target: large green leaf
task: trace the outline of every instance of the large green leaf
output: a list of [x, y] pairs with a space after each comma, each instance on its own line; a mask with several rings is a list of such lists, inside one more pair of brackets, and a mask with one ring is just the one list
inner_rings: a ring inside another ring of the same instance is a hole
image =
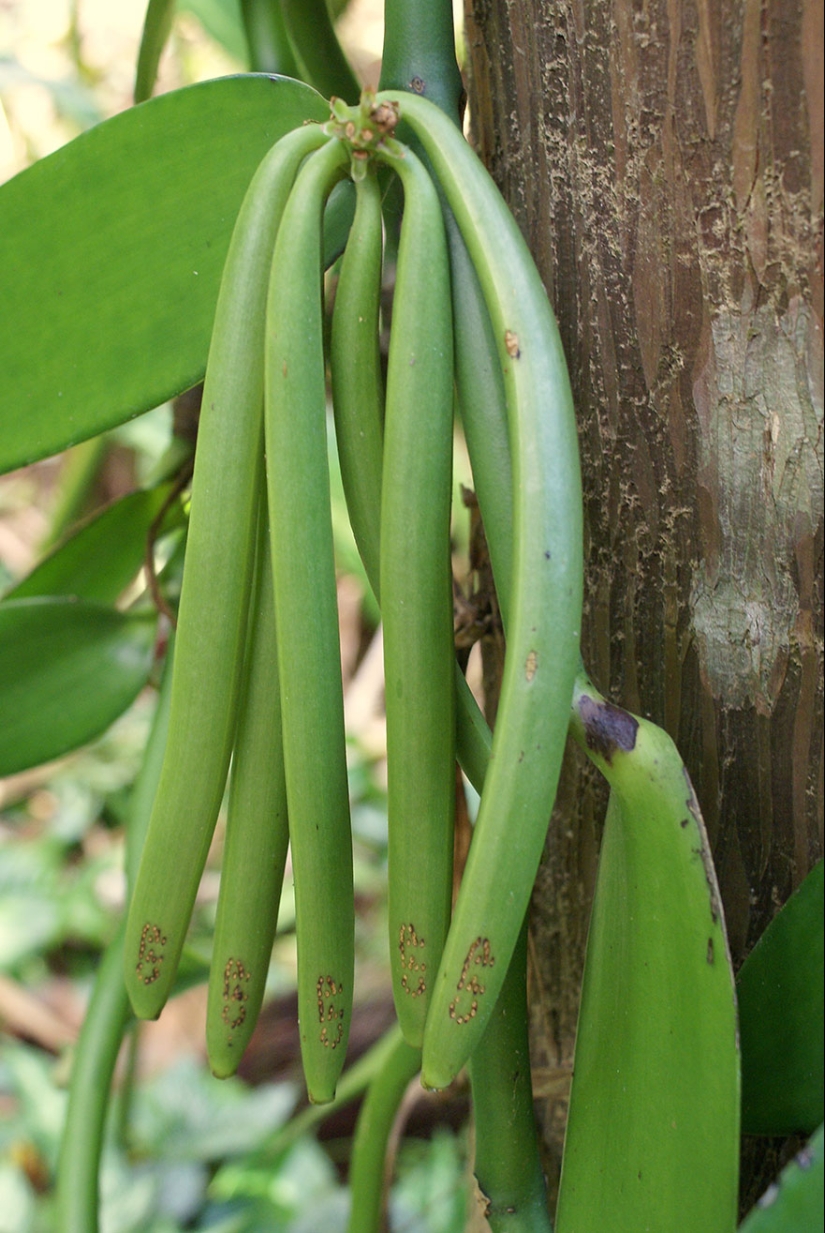
[[825, 1132], [821, 1125], [808, 1144], [783, 1171], [777, 1182], [772, 1184], [740, 1228], [740, 1233], [821, 1233], [825, 1211], [823, 1199], [823, 1186], [825, 1146]]
[[153, 661], [156, 615], [147, 611], [123, 613], [105, 606], [69, 598], [32, 598], [6, 601], [0, 605], [0, 775], [8, 775], [57, 757], [95, 738], [128, 707], [146, 681]]
[[[42, 560], [27, 576], [7, 592], [5, 600], [39, 596], [72, 596], [105, 604], [114, 602], [133, 579], [143, 563], [149, 529], [169, 495], [172, 485], [166, 484], [156, 488], [133, 492], [113, 503], [86, 523], [74, 534]], [[183, 516], [178, 502], [164, 524], [167, 528], [174, 523], [174, 514], [182, 526]]]
[[740, 970], [737, 982], [742, 1060], [742, 1129], [750, 1134], [779, 1135], [796, 1132], [811, 1133], [825, 1118], [824, 1101], [823, 1033], [825, 1027], [823, 965], [825, 946], [823, 935], [823, 877], [825, 865], [820, 861], [770, 924]]
[[279, 137], [305, 120], [325, 120], [329, 106], [309, 86], [285, 78], [246, 75], [210, 81], [160, 96], [96, 126], [0, 187], [0, 472], [7, 471], [96, 434], [160, 403], [197, 382], [203, 375], [221, 270], [242, 197], [261, 158]]
[[668, 735], [649, 721], [629, 714], [601, 698], [591, 687], [580, 685], [574, 700], [573, 731], [611, 785], [586, 954], [556, 1224], [557, 1233], [732, 1233], [737, 1220], [740, 1088], [734, 986], [719, 892], [703, 820], [682, 759]]

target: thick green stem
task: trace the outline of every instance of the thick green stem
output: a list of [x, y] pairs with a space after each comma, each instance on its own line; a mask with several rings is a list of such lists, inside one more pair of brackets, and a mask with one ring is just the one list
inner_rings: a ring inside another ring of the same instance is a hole
[[461, 76], [456, 59], [452, 0], [385, 0], [385, 27], [380, 89], [385, 90], [403, 89], [424, 96], [441, 108], [459, 125], [464, 93]]
[[[384, 40], [380, 84], [382, 90], [403, 90], [418, 93], [434, 102], [460, 127], [463, 108], [464, 90], [456, 59], [452, 7], [451, 0], [385, 0]], [[389, 253], [396, 249], [402, 206], [402, 196], [398, 182], [393, 179], [385, 195], [384, 210]], [[427, 159], [414, 133], [402, 124], [398, 134], [427, 164]]]
[[352, 1202], [348, 1227], [349, 1233], [379, 1233], [382, 1227], [385, 1173], [384, 1164], [388, 1142], [399, 1107], [409, 1084], [419, 1070], [421, 1052], [406, 1043], [400, 1034], [372, 1081], [359, 1115], [351, 1159], [349, 1180]]
[[281, 0], [281, 9], [289, 38], [302, 71], [301, 77], [327, 98], [338, 97], [354, 104], [360, 95], [360, 86], [338, 42], [325, 0]]
[[128, 893], [132, 892], [148, 827], [151, 810], [161, 770], [169, 725], [172, 671], [173, 667], [175, 638], [173, 633], [168, 642], [156, 709], [140, 771], [133, 787], [129, 809], [129, 821], [126, 842], [126, 869]]
[[492, 1233], [553, 1233], [548, 1211], [545, 1182], [538, 1153], [533, 1106], [529, 1049], [526, 986], [527, 958], [527, 924], [525, 920], [501, 993], [487, 1028], [471, 1059], [470, 1071], [475, 1129], [475, 1174], [480, 1188], [488, 1202], [486, 1214]]
[[[57, 1170], [55, 1233], [98, 1233], [100, 1162], [112, 1077], [125, 1030], [130, 1020], [129, 1004], [123, 978], [125, 915], [104, 954], [75, 1051], [67, 1111]], [[126, 860], [127, 881], [130, 889], [147, 827], [151, 804], [158, 781], [168, 727], [172, 645], [170, 641], [160, 693], [141, 771], [135, 784], [131, 801]]]
[[40, 546], [41, 555], [55, 547], [82, 517], [90, 502], [90, 497], [106, 456], [108, 440], [105, 433], [82, 442], [67, 451], [61, 469], [56, 500], [48, 532]]
[[241, 0], [241, 14], [249, 48], [249, 63], [252, 71], [278, 74], [300, 79], [300, 73], [289, 38], [279, 0]]
[[111, 1116], [113, 1141], [122, 1152], [129, 1147], [129, 1130], [138, 1063], [140, 1038], [140, 1029], [138, 1021], [133, 1021], [126, 1031], [120, 1082], [113, 1104]]
[[99, 1169], [111, 1081], [121, 1043], [129, 1018], [129, 1004], [122, 976], [125, 920], [122, 920], [103, 957], [77, 1046], [73, 1065], [68, 1107], [57, 1171], [56, 1214], [56, 1233], [98, 1233]]
[[144, 23], [138, 57], [134, 90], [134, 102], [138, 104], [150, 98], [156, 81], [160, 58], [171, 31], [175, 10], [174, 0], [149, 0]]

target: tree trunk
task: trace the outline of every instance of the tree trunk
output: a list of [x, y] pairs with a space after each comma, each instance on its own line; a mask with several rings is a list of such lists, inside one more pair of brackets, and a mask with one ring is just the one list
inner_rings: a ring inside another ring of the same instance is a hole
[[[594, 680], [610, 697], [666, 726], [688, 763], [711, 837], [736, 966], [823, 851], [822, 685], [823, 11], [819, 0], [476, 0], [467, 19], [471, 110], [475, 139], [530, 244], [559, 319], [578, 409], [585, 495], [586, 575], [583, 654]], [[552, 1186], [558, 1171], [584, 950], [605, 794], [594, 773], [570, 753], [534, 899], [531, 992], [535, 1075]]]

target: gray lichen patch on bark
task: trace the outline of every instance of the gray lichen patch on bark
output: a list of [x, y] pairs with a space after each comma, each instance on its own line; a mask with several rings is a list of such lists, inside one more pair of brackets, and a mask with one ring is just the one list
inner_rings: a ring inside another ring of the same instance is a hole
[[792, 571], [799, 535], [812, 533], [811, 511], [823, 506], [822, 418], [822, 390], [813, 383], [816, 372], [821, 370], [822, 335], [810, 307], [796, 298], [781, 315], [770, 304], [748, 311], [719, 310], [710, 325], [707, 350], [694, 384], [694, 402], [698, 412], [697, 469], [701, 513], [702, 560], [694, 578], [692, 601], [694, 632], [702, 671], [716, 703], [734, 708], [753, 703], [762, 714], [770, 714], [782, 685], [799, 612], [799, 595]]

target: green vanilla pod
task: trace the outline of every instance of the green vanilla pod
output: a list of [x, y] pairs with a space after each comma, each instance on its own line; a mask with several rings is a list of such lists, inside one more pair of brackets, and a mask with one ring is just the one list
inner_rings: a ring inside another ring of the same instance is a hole
[[[376, 187], [368, 163], [361, 166], [363, 178], [358, 185], [359, 209], [354, 234], [343, 262], [333, 310], [331, 366], [336, 437], [346, 501], [355, 538], [374, 595], [380, 598], [380, 513], [382, 489], [384, 394], [378, 347], [379, 237], [381, 219], [377, 214]], [[461, 766], [476, 789], [480, 792], [489, 756], [491, 733], [457, 663], [454, 670], [456, 697], [456, 753]], [[359, 130], [359, 109], [352, 108], [340, 118], [343, 130], [348, 120]]]
[[388, 839], [390, 961], [396, 1012], [407, 1042], [418, 1049], [422, 1045], [424, 1024], [449, 922], [451, 905], [455, 792], [455, 707], [452, 582], [450, 548], [453, 424], [453, 365], [449, 262], [441, 210], [436, 190], [421, 161], [408, 149], [391, 161], [403, 184], [404, 196], [388, 361], [381, 519], [381, 597], [384, 631], [385, 695], [387, 727]]
[[579, 654], [582, 580], [582, 513], [576, 430], [568, 375], [556, 324], [539, 276], [515, 222], [485, 169], [449, 119], [425, 99], [400, 92], [377, 95], [376, 107], [391, 109], [414, 130], [460, 229], [482, 289], [492, 325], [506, 392], [514, 481], [514, 557], [507, 651], [497, 726], [474, 836], [430, 1007], [424, 1040], [422, 1078], [426, 1086], [440, 1088], [449, 1085], [472, 1053], [492, 1011], [518, 937], [539, 862], [559, 775]]
[[455, 349], [455, 377], [462, 424], [473, 476], [473, 483], [483, 522], [503, 623], [506, 630], [512, 579], [513, 486], [506, 399], [503, 378], [489, 316], [474, 267], [452, 212], [447, 212], [445, 219], [450, 253]]
[[321, 222], [324, 203], [334, 184], [349, 172], [349, 150], [333, 138], [304, 165], [288, 200], [274, 252], [267, 303], [265, 439], [285, 764], [296, 915], [300, 1044], [308, 1094], [314, 1104], [332, 1101], [345, 1055], [351, 1017], [354, 961], [354, 913], [351, 841], [335, 570], [329, 493], [322, 290]]
[[330, 366], [337, 449], [351, 527], [369, 580], [377, 594], [380, 551], [380, 501], [383, 459], [384, 392], [379, 343], [379, 328], [382, 267], [382, 229], [381, 194], [376, 174], [369, 168], [356, 186], [356, 209], [336, 288], [332, 319]]
[[261, 1148], [260, 1159], [268, 1161], [273, 1161], [296, 1143], [298, 1139], [314, 1131], [330, 1116], [362, 1096], [389, 1062], [390, 1055], [396, 1052], [403, 1039], [398, 1022], [393, 1022], [392, 1026], [379, 1038], [358, 1059], [345, 1069], [337, 1086], [334, 1101], [323, 1105], [308, 1104], [272, 1135], [268, 1136]]
[[134, 1012], [143, 1019], [158, 1016], [171, 989], [224, 791], [236, 725], [253, 558], [263, 396], [264, 327], [268, 265], [287, 195], [303, 158], [326, 139], [318, 126], [307, 126], [284, 136], [264, 159], [247, 192], [233, 234], [217, 304], [198, 435], [172, 689], [170, 733], [160, 781], [129, 912], [125, 940], [125, 980]]
[[221, 1078], [234, 1074], [254, 1029], [262, 1004], [276, 928], [288, 846], [287, 804], [282, 747], [281, 716], [271, 559], [265, 491], [262, 483], [255, 578], [250, 614], [244, 679], [231, 768], [227, 819], [208, 993], [206, 1028], [208, 1060], [213, 1073]]

